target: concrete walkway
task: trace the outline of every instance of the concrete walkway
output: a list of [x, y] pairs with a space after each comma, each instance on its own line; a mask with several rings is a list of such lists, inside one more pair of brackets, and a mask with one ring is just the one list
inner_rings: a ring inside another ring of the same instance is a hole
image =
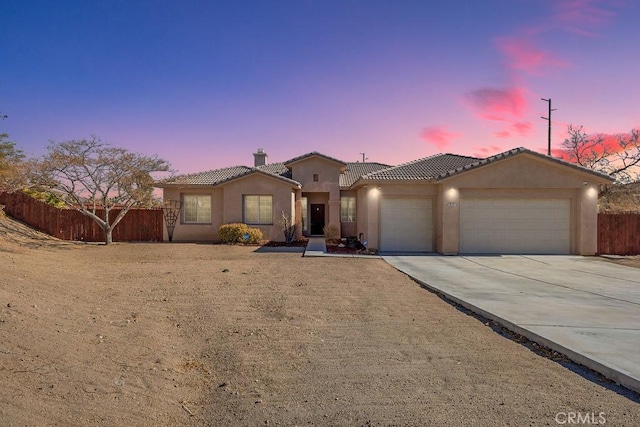
[[308, 256], [324, 256], [327, 251], [325, 237], [310, 237], [309, 239], [303, 256], [307, 257]]
[[640, 393], [640, 269], [616, 265], [592, 258], [573, 256], [442, 256], [435, 255], [409, 256], [387, 255], [382, 257], [390, 264], [409, 275], [427, 287], [487, 318], [497, 321], [511, 330], [561, 353], [578, 362], [635, 391]]

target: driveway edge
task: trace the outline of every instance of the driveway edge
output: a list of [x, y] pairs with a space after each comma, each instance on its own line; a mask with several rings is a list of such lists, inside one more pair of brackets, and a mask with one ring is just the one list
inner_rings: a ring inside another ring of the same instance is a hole
[[607, 378], [635, 392], [640, 393], [640, 380], [608, 366], [595, 359], [576, 352], [538, 334], [522, 327], [494, 314], [480, 308], [440, 289], [418, 279], [399, 269], [397, 270], [406, 274], [423, 287], [435, 293], [443, 296], [449, 300], [483, 317], [496, 322], [502, 326], [513, 332], [523, 336], [530, 340], [560, 353], [564, 355], [574, 362], [587, 367], [601, 374]]

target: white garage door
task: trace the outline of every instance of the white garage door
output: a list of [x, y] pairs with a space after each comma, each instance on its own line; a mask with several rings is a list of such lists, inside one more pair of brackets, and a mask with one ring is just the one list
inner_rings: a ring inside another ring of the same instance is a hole
[[401, 198], [381, 199], [380, 216], [380, 251], [433, 252], [432, 232], [433, 228], [432, 200], [423, 198], [402, 199]]
[[570, 254], [570, 203], [569, 199], [460, 199], [460, 253], [531, 254]]

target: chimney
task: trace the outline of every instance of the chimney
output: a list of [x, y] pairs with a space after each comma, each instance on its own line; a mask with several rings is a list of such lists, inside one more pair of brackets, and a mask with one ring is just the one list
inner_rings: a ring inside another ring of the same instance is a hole
[[262, 148], [258, 148], [256, 153], [252, 154], [254, 155], [254, 167], [263, 166], [266, 164], [267, 155]]

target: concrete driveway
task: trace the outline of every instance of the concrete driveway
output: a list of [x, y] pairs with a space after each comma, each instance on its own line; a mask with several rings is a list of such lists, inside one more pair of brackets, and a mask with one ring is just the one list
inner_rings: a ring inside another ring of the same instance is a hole
[[475, 312], [496, 321], [530, 339], [562, 353], [576, 361], [635, 391], [640, 392], [640, 270], [608, 263], [594, 258], [575, 256], [521, 256], [517, 255], [491, 256], [388, 255], [383, 257], [387, 262], [423, 284]]

